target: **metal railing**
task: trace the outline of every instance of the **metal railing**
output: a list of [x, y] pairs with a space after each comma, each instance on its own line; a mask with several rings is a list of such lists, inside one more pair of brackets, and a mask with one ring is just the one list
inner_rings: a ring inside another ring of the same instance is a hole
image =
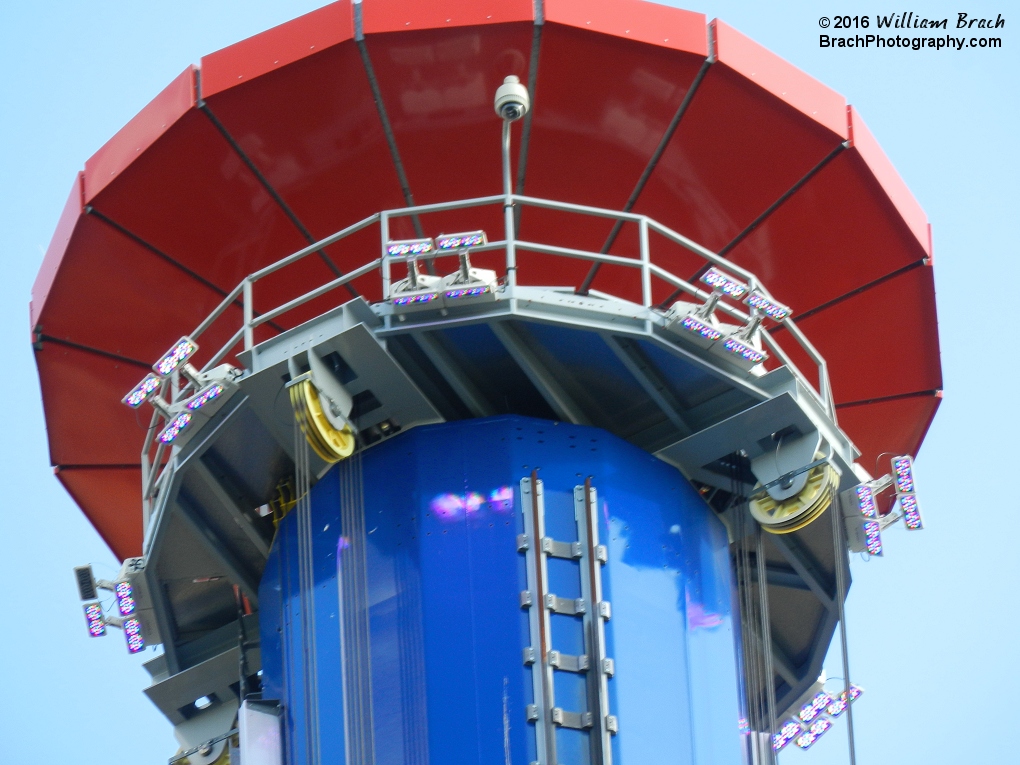
[[[754, 274], [646, 216], [504, 192], [500, 195], [394, 209], [376, 213], [245, 277], [189, 335], [195, 341], [224, 317], [228, 310], [240, 304], [243, 318], [240, 325], [202, 367], [203, 372], [223, 362], [240, 343], [246, 351], [255, 347], [255, 330], [282, 317], [289, 312], [378, 270], [383, 301], [390, 299], [392, 286], [391, 266], [394, 261], [405, 263], [407, 258], [386, 254], [392, 222], [401, 218], [420, 219], [431, 214], [481, 207], [502, 205], [504, 209], [504, 238], [470, 250], [474, 253], [503, 251], [506, 259], [500, 283], [512, 289], [517, 283], [518, 251], [524, 251], [640, 270], [641, 307], [661, 312], [662, 308], [653, 302], [653, 279], [666, 283], [677, 294], [681, 293], [700, 301], [707, 301], [712, 293], [652, 262], [652, 233], [683, 248], [708, 263], [747, 281], [750, 287], [769, 294]], [[358, 232], [377, 225], [380, 245], [378, 257], [301, 295], [259, 314], [255, 309], [255, 285], [260, 281]], [[519, 239], [515, 232], [515, 212], [524, 206], [605, 219], [638, 227], [638, 256], [632, 257], [594, 252]], [[766, 349], [807, 387], [834, 422], [836, 414], [825, 360], [790, 318], [780, 321], [817, 369], [817, 387], [797, 366], [768, 330], [758, 332]], [[166, 454], [165, 445], [155, 443], [159, 416], [154, 412], [142, 451], [143, 503], [147, 519], [152, 503], [169, 470], [158, 470]], [[715, 310], [743, 324], [749, 321], [750, 315], [736, 306], [720, 301]], [[173, 401], [186, 394], [191, 386], [176, 376], [163, 387], [170, 385]], [[430, 254], [426, 258], [456, 255], [456, 251]]]

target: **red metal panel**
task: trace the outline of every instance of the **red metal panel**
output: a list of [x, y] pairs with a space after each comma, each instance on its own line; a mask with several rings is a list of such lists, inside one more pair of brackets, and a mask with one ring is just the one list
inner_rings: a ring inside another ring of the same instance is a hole
[[874, 476], [882, 475], [889, 470], [888, 457], [894, 454], [907, 454], [916, 455], [943, 397], [940, 393], [881, 401], [863, 405], [839, 408], [838, 413], [840, 427], [849, 433], [862, 453], [860, 464]]
[[206, 98], [242, 82], [250, 80], [322, 51], [329, 47], [353, 38], [354, 30], [350, 0], [340, 0], [204, 57], [201, 63], [201, 95]]
[[533, 0], [449, 0], [441, 4], [421, 2], [408, 3], [403, 0], [372, 0], [362, 4], [364, 34], [368, 35], [377, 33], [437, 29], [450, 27], [485, 25], [533, 19]]
[[926, 215], [921, 207], [869, 130], [856, 110], [849, 106], [850, 137], [853, 151], [859, 154], [868, 168], [880, 185], [889, 200], [927, 254], [931, 255], [930, 233]]
[[74, 500], [83, 510], [100, 535], [119, 560], [141, 555], [143, 538], [142, 515], [139, 510], [141, 493], [140, 468], [117, 467], [111, 468], [55, 469], [56, 476]]
[[729, 258], [754, 272], [777, 298], [791, 305], [795, 312], [803, 313], [923, 259], [927, 253], [888, 200], [858, 153], [848, 149], [832, 161], [729, 254]]
[[[894, 395], [941, 389], [942, 381], [932, 268], [918, 267], [853, 296], [797, 323], [827, 361], [837, 404], [862, 401]], [[775, 334], [785, 349], [792, 344], [786, 332]]]
[[[691, 53], [705, 57], [709, 54], [705, 14], [698, 13], [639, 0], [545, 0], [544, 9], [546, 22], [558, 23]], [[592, 70], [591, 76], [604, 74], [606, 69]]]
[[195, 67], [189, 66], [91, 157], [85, 164], [84, 196], [85, 204], [89, 203], [111, 182], [176, 123], [195, 104]]
[[47, 425], [51, 464], [137, 464], [151, 411], [129, 409], [119, 401], [147, 373], [144, 368], [54, 342], [43, 342], [43, 349], [35, 352]]
[[31, 327], [38, 325], [40, 316], [47, 301], [51, 287], [64, 257], [73, 232], [83, 208], [83, 173], [78, 173], [47, 250], [31, 291], [30, 310]]
[[845, 98], [778, 56], [723, 22], [717, 19], [711, 22], [714, 33], [716, 55], [719, 61], [750, 80], [776, 97], [786, 102], [806, 116], [824, 126], [844, 140], [848, 138], [848, 121]]

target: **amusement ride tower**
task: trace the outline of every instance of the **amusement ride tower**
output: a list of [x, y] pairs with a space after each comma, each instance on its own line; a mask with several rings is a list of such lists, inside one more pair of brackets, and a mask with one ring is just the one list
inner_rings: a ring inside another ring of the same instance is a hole
[[[853, 759], [852, 703], [862, 691], [850, 678], [843, 613], [851, 553], [882, 555], [881, 530], [896, 521], [923, 527], [910, 465], [942, 396], [927, 219], [855, 111], [841, 97], [718, 20], [636, 0], [513, 0], [497, 3], [343, 0], [214, 54], [187, 69], [88, 161], [77, 179], [33, 290], [32, 325], [55, 473], [124, 564], [116, 581], [96, 581], [89, 566], [75, 570], [91, 635], [123, 631], [131, 653], [155, 646], [146, 695], [173, 723], [180, 748], [170, 762], [311, 765], [769, 763], [787, 746], [807, 749], [844, 715]], [[843, 644], [844, 676], [837, 684], [819, 677], [825, 652], [837, 635]], [[103, 611], [100, 589], [113, 590], [116, 607]]]

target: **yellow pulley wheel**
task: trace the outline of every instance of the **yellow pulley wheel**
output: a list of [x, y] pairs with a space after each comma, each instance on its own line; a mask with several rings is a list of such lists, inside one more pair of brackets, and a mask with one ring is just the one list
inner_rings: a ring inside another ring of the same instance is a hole
[[[788, 534], [803, 528], [821, 516], [831, 504], [838, 481], [838, 475], [831, 465], [825, 463], [809, 470], [805, 487], [796, 495], [784, 500], [777, 500], [764, 492], [749, 503], [749, 508], [752, 515], [761, 525], [765, 531], [775, 534]], [[754, 488], [756, 492], [761, 490], [761, 483]], [[822, 457], [820, 453], [815, 456], [816, 461]]]
[[310, 380], [304, 380], [289, 387], [290, 398], [299, 425], [309, 444], [319, 457], [329, 463], [334, 463], [351, 456], [355, 447], [355, 437], [349, 425], [340, 430], [334, 427], [324, 413], [318, 392]]

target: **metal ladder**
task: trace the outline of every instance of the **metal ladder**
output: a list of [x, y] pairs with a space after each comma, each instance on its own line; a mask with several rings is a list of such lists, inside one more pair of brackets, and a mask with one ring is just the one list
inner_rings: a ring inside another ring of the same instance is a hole
[[[558, 541], [546, 536], [543, 484], [534, 472], [520, 482], [525, 533], [517, 536], [517, 550], [526, 555], [527, 589], [520, 593], [521, 607], [529, 610], [531, 645], [523, 650], [523, 662], [532, 668], [534, 702], [526, 707], [527, 720], [535, 725], [537, 760], [530, 765], [558, 765], [556, 750], [556, 728], [588, 730], [591, 749], [591, 765], [612, 765], [611, 736], [618, 732], [617, 718], [609, 713], [608, 682], [615, 670], [613, 659], [607, 657], [604, 624], [611, 616], [610, 603], [602, 599], [602, 567], [608, 560], [607, 548], [598, 541], [597, 494], [589, 479], [574, 488], [574, 512], [578, 541]], [[581, 599], [563, 598], [549, 591], [547, 565], [549, 556], [579, 563]], [[583, 711], [569, 711], [555, 705], [554, 676], [556, 670], [584, 674], [588, 709]], [[582, 619], [585, 654], [577, 656], [565, 654], [551, 647], [551, 618], [556, 615]]]

